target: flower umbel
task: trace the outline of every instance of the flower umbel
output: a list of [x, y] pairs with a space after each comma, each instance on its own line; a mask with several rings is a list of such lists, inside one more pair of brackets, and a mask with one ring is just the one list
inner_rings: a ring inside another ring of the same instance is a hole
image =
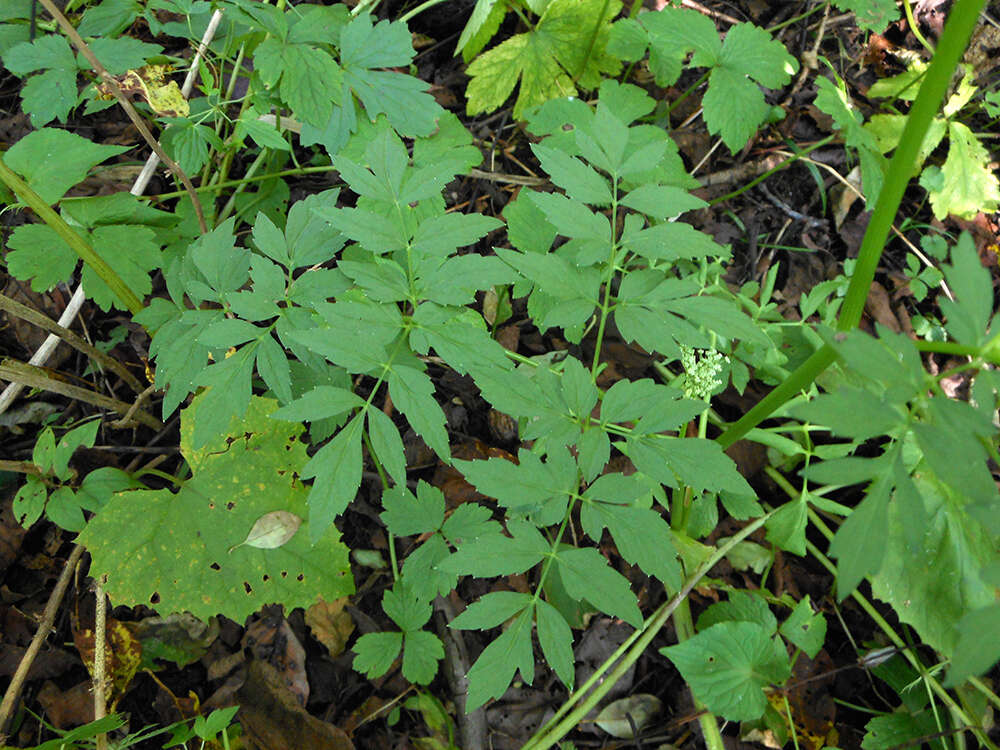
[[686, 397], [701, 400], [708, 400], [715, 389], [724, 383], [716, 377], [728, 362], [728, 358], [717, 351], [690, 348], [685, 346], [681, 346], [681, 362], [684, 369], [683, 390]]

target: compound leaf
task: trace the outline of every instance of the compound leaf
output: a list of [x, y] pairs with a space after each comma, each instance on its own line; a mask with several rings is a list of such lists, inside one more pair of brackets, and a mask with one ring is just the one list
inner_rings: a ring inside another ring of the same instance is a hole
[[468, 67], [467, 72], [471, 78], [467, 90], [467, 111], [470, 115], [501, 107], [520, 79], [520, 88], [514, 107], [514, 119], [521, 119], [528, 108], [558, 97], [573, 96], [576, 92], [575, 79], [587, 88], [595, 88], [600, 82], [601, 74], [615, 74], [621, 63], [607, 53], [606, 47], [610, 34], [610, 20], [616, 16], [621, 6], [617, 0], [553, 0], [547, 6], [538, 24], [533, 31], [517, 35], [477, 57]]
[[949, 139], [949, 151], [944, 164], [940, 170], [941, 184], [940, 188], [930, 190], [931, 205], [936, 218], [942, 220], [949, 214], [971, 220], [981, 211], [987, 213], [995, 211], [1000, 203], [1000, 182], [989, 166], [989, 154], [972, 131], [962, 122], [952, 121], [948, 123]]

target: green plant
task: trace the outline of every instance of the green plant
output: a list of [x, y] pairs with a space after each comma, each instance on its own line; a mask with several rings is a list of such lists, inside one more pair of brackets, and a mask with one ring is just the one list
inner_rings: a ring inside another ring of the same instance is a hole
[[[198, 716], [192, 721], [182, 721], [160, 728], [148, 727], [117, 740], [112, 741], [107, 746], [115, 750], [124, 750], [161, 735], [169, 733], [169, 737], [163, 747], [167, 748], [178, 747], [203, 750], [208, 742], [216, 742], [221, 733], [221, 745], [228, 750], [230, 737], [239, 735], [239, 725], [231, 725], [238, 707], [213, 710], [208, 716]], [[82, 750], [98, 747], [96, 737], [125, 727], [126, 719], [116, 713], [67, 731], [60, 731], [50, 727], [59, 737], [33, 747], [28, 750]], [[5, 744], [2, 750], [9, 750]]]
[[709, 69], [698, 81], [707, 80], [707, 87], [701, 102], [708, 131], [719, 136], [732, 152], [741, 149], [762, 124], [771, 117], [783, 118], [781, 111], [774, 112], [766, 102], [760, 86], [775, 88], [786, 85], [798, 67], [797, 61], [789, 55], [782, 44], [761, 28], [747, 23], [735, 24], [721, 41], [712, 19], [695, 11], [668, 7], [658, 12], [642, 14], [638, 18], [619, 21], [609, 49], [630, 63], [641, 60], [648, 49], [650, 68], [659, 86], [670, 86], [676, 83], [684, 67]]
[[42, 430], [33, 450], [31, 463], [34, 473], [29, 473], [24, 484], [14, 497], [12, 510], [17, 521], [25, 527], [31, 526], [44, 514], [51, 521], [71, 532], [81, 532], [86, 524], [84, 511], [96, 512], [102, 508], [116, 492], [135, 488], [138, 484], [124, 472], [109, 466], [89, 472], [76, 488], [72, 485], [77, 473], [68, 465], [77, 447], [92, 447], [101, 424], [100, 420], [92, 420], [71, 430], [56, 442], [53, 430], [47, 427]]
[[[920, 149], [914, 172], [922, 170], [919, 182], [927, 191], [935, 217], [941, 219], [950, 214], [969, 219], [981, 211], [993, 212], [1000, 203], [1000, 181], [989, 167], [986, 148], [972, 130], [961, 121], [964, 110], [979, 91], [973, 82], [975, 74], [971, 66], [966, 65], [955, 92], [950, 95], [940, 115], [933, 119]], [[880, 154], [891, 152], [898, 144], [908, 117], [904, 113], [875, 114], [862, 126], [860, 116], [853, 109], [841, 80], [836, 85], [821, 77], [818, 81], [820, 91], [815, 103], [835, 119], [838, 128], [843, 131], [846, 146], [858, 150], [867, 202], [871, 207], [877, 199], [885, 162]], [[873, 83], [866, 94], [870, 98], [912, 102], [928, 65], [914, 59], [905, 73]], [[948, 152], [943, 164], [923, 167], [924, 163], [947, 136]]]

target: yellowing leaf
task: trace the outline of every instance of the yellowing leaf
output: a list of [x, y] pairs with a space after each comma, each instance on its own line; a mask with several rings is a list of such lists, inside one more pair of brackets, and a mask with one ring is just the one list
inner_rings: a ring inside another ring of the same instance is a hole
[[614, 701], [602, 710], [595, 721], [596, 725], [615, 738], [630, 739], [635, 736], [635, 731], [641, 731], [650, 721], [657, 714], [662, 710], [662, 702], [656, 696], [649, 694], [637, 694]]
[[244, 541], [229, 548], [230, 554], [237, 548], [244, 545], [262, 549], [273, 549], [283, 545], [294, 536], [302, 522], [300, 517], [287, 511], [271, 511], [258, 518]]
[[528, 108], [554, 98], [576, 95], [576, 82], [585, 88], [596, 88], [603, 74], [614, 75], [620, 67], [620, 62], [605, 51], [610, 35], [610, 21], [620, 10], [621, 4], [616, 0], [605, 3], [601, 0], [551, 0], [534, 31], [517, 35], [476, 58], [469, 66], [467, 71], [471, 78], [467, 91], [467, 112], [473, 114], [501, 107], [520, 79], [520, 88], [514, 108], [514, 116], [519, 119]]
[[988, 166], [990, 159], [987, 151], [968, 127], [960, 122], [950, 122], [948, 127], [949, 133], [949, 153], [941, 170], [942, 184], [940, 189], [930, 191], [930, 199], [935, 218], [942, 219], [949, 214], [970, 220], [980, 211], [987, 213], [995, 211], [1000, 203], [1000, 183]]
[[[171, 68], [166, 65], [149, 65], [136, 70], [129, 70], [123, 74], [114, 78], [123, 94], [140, 97], [147, 102], [157, 115], [167, 117], [187, 117], [189, 113], [189, 106], [176, 82], [172, 80], [166, 80], [166, 74]], [[102, 98], [110, 99], [115, 97], [106, 83], [99, 83], [97, 88]]]

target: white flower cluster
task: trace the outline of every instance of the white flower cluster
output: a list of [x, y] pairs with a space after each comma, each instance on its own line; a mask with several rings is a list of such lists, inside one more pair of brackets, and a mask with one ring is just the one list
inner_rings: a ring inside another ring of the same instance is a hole
[[684, 397], [701, 400], [708, 400], [715, 389], [724, 383], [716, 377], [728, 362], [728, 358], [717, 351], [691, 348], [681, 345], [681, 362], [685, 372], [683, 380]]

